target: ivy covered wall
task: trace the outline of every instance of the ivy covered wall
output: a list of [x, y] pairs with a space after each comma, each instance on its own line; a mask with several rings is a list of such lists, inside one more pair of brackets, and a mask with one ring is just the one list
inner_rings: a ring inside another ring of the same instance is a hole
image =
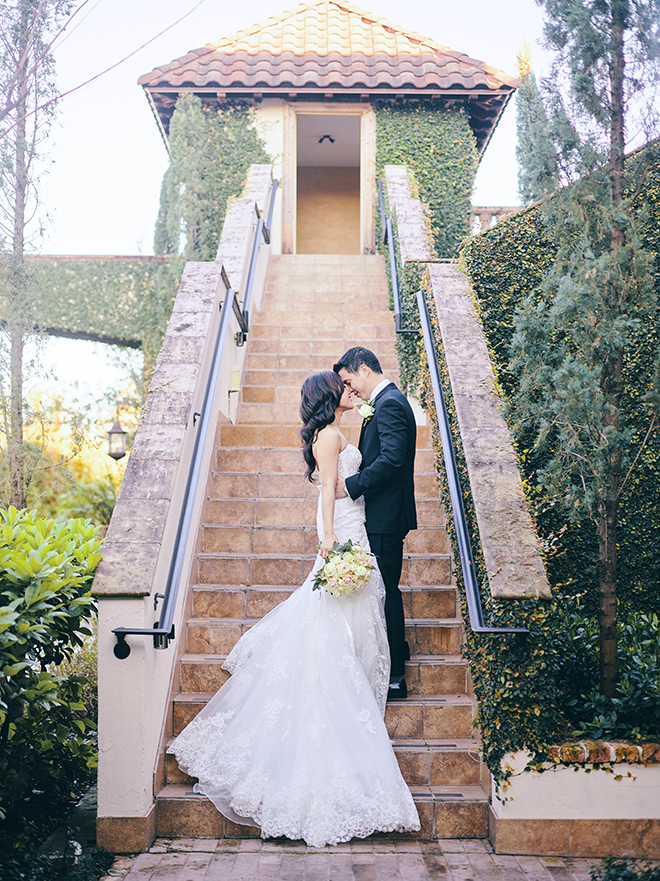
[[179, 97], [169, 127], [169, 147], [171, 163], [163, 178], [159, 213], [155, 231], [154, 250], [156, 254], [185, 253], [186, 258], [203, 261], [215, 259], [228, 199], [241, 194], [250, 164], [266, 164], [271, 162], [264, 144], [255, 127], [255, 109], [244, 103], [238, 102], [223, 108], [204, 107], [199, 96], [187, 94]]
[[149, 376], [155, 365], [186, 259], [215, 260], [228, 199], [241, 194], [250, 164], [270, 162], [264, 146], [253, 125], [253, 110], [243, 103], [218, 110], [203, 108], [197, 96], [187, 95], [179, 99], [170, 127], [170, 165], [164, 176], [154, 240], [155, 257], [37, 257], [30, 260], [32, 313], [35, 325], [57, 335], [93, 340], [143, 349], [145, 357], [145, 376]]
[[183, 257], [54, 257], [43, 256], [30, 260], [32, 310], [35, 322], [39, 327], [59, 335], [144, 348], [146, 376], [153, 370], [172, 308], [185, 262]]
[[[622, 414], [632, 438], [631, 449], [641, 449], [624, 488], [620, 504], [618, 534], [618, 597], [623, 612], [636, 610], [660, 612], [660, 429], [653, 417], [648, 397], [652, 377], [660, 361], [660, 144], [654, 144], [642, 156], [633, 156], [627, 163], [628, 195], [634, 197], [639, 232], [647, 249], [655, 255], [655, 308], [634, 329], [635, 344], [629, 348], [624, 366]], [[482, 320], [504, 398], [514, 405], [520, 379], [510, 363], [515, 308], [532, 292], [541, 298], [540, 281], [554, 259], [555, 247], [543, 225], [538, 207], [504, 221], [493, 229], [469, 241], [462, 253], [478, 302]], [[575, 593], [584, 593], [587, 609], [591, 612], [598, 585], [598, 545], [591, 522], [572, 521], [536, 486], [535, 473], [543, 463], [543, 453], [534, 451], [529, 426], [511, 421], [522, 469], [531, 495], [538, 528], [551, 549], [546, 562], [551, 582]]]
[[[619, 618], [620, 688], [616, 700], [606, 699], [598, 690], [598, 624], [588, 605], [595, 591], [597, 551], [592, 525], [567, 524], [565, 515], [541, 496], [534, 479], [536, 462], [523, 433], [515, 439], [526, 488], [546, 556], [554, 600], [497, 600], [490, 595], [473, 504], [428, 276], [416, 269], [403, 279], [410, 314], [406, 324], [413, 327], [412, 294], [420, 287], [426, 290], [451, 424], [485, 617], [488, 624], [527, 627], [528, 637], [477, 635], [467, 629], [465, 653], [473, 676], [484, 759], [497, 780], [505, 785], [510, 770], [501, 763], [506, 754], [527, 748], [536, 760], [560, 761], [554, 744], [573, 738], [660, 742], [660, 685], [658, 678], [660, 619], [656, 613], [660, 606], [660, 511], [660, 428], [653, 423], [645, 398], [653, 371], [660, 365], [660, 322], [657, 310], [637, 327], [637, 345], [626, 366], [626, 381], [631, 389], [626, 405], [626, 418], [640, 441], [651, 428], [650, 439], [631, 474], [621, 513], [620, 579], [622, 600]], [[518, 379], [509, 367], [509, 352], [514, 329], [514, 310], [523, 297], [537, 288], [555, 253], [536, 209], [509, 219], [466, 244], [461, 255], [470, 275], [497, 377], [505, 399], [516, 394]], [[660, 295], [660, 149], [651, 147], [651, 163], [637, 164], [634, 156], [628, 165], [628, 192], [635, 200], [640, 233], [648, 249], [656, 255], [655, 289]], [[439, 481], [445, 506], [449, 501], [426, 361], [415, 338], [407, 337], [399, 348], [402, 375], [415, 382], [431, 422]], [[571, 754], [579, 761], [584, 751], [579, 747], [562, 751], [561, 762], [570, 763]], [[455, 571], [465, 619], [467, 614], [461, 571]], [[448, 518], [448, 532], [456, 548], [452, 518]]]
[[[396, 105], [386, 101], [375, 101], [374, 106], [376, 117], [376, 159], [377, 179], [383, 182], [384, 195], [387, 200], [383, 169], [387, 165], [403, 165], [409, 169], [411, 196], [420, 199], [425, 208], [431, 236], [431, 248], [435, 258], [449, 258], [457, 255], [460, 243], [468, 236], [472, 193], [478, 162], [476, 139], [470, 127], [467, 115], [462, 108], [449, 109], [424, 106]], [[397, 252], [403, 326], [407, 328], [420, 328], [416, 297], [422, 282], [422, 268], [416, 264], [403, 265]], [[421, 364], [418, 340], [414, 335], [397, 335], [396, 346], [400, 369], [400, 379], [403, 390], [410, 394], [418, 393]], [[376, 214], [377, 244], [380, 253], [387, 254], [387, 247], [383, 245], [378, 205]], [[385, 262], [389, 275], [389, 261]], [[396, 235], [396, 219], [392, 217], [395, 228]]]

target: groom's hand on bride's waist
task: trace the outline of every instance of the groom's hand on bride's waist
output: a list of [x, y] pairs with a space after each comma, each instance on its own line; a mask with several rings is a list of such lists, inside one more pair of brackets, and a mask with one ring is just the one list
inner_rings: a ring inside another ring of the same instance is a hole
[[345, 482], [343, 477], [339, 476], [337, 479], [335, 490], [335, 499], [339, 499], [344, 498], [348, 496], [345, 486]]

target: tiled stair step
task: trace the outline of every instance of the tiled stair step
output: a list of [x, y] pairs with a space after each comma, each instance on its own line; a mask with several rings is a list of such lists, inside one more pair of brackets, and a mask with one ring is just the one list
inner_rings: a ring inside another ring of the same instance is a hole
[[[212, 478], [212, 488], [213, 498], [220, 499], [240, 498], [245, 499], [264, 499], [273, 498], [293, 500], [298, 499], [313, 499], [318, 501], [319, 493], [318, 485], [305, 478], [301, 468], [294, 472], [249, 472], [245, 471], [231, 472], [214, 472]], [[414, 473], [415, 495], [421, 499], [436, 499], [438, 490], [435, 473]]]
[[[394, 742], [394, 748], [403, 777], [409, 785], [425, 785], [432, 786], [441, 785], [458, 786], [479, 784], [479, 759], [477, 742], [470, 738], [450, 740], [446, 739], [424, 740], [402, 738]], [[166, 753], [165, 776], [165, 783], [192, 785], [198, 780], [180, 770], [175, 757]]]
[[[304, 326], [291, 328], [285, 335], [283, 328], [281, 337], [266, 338], [262, 337], [253, 339], [245, 364], [245, 371], [264, 369], [261, 356], [277, 357], [277, 362], [267, 369], [281, 371], [286, 375], [276, 377], [275, 385], [297, 385], [299, 390], [304, 379], [312, 372], [319, 369], [330, 369], [344, 351], [354, 346], [367, 346], [377, 355], [382, 368], [393, 374], [395, 381], [398, 370], [392, 355], [395, 343], [385, 325], [380, 332], [378, 327], [354, 329], [338, 326], [335, 336], [320, 336]], [[324, 362], [319, 368], [318, 361], [322, 357]], [[243, 385], [247, 377], [244, 373]]]
[[[248, 525], [233, 526], [229, 525], [203, 524], [203, 551], [210, 553], [277, 553], [281, 554], [316, 553], [318, 545], [318, 534], [315, 526], [300, 526], [272, 527]], [[422, 526], [409, 534], [404, 543], [404, 553], [450, 553], [446, 531], [441, 527], [429, 527]]]
[[[406, 680], [410, 695], [458, 694], [465, 693], [467, 688], [467, 663], [458, 655], [436, 655], [422, 656], [413, 654], [406, 664]], [[230, 676], [222, 667], [226, 654], [214, 654], [210, 651], [206, 654], [184, 654], [180, 661], [180, 672], [182, 693], [175, 696], [175, 716], [177, 701], [184, 695], [208, 692], [213, 694]]]
[[[291, 595], [295, 587], [288, 585], [258, 585], [247, 587], [236, 585], [193, 585], [192, 613], [195, 618], [260, 618]], [[456, 589], [452, 586], [402, 586], [402, 593], [405, 618], [437, 619], [454, 618], [456, 611]]]
[[[201, 655], [208, 654], [221, 654], [230, 652], [240, 637], [256, 623], [260, 618], [218, 618], [202, 617], [188, 619], [186, 627], [188, 652]], [[407, 642], [413, 655], [459, 655], [461, 650], [461, 620], [454, 618], [439, 620], [424, 620], [408, 619], [405, 626]]]
[[[472, 699], [466, 693], [449, 692], [409, 696], [405, 701], [387, 703], [385, 715], [386, 728], [394, 740], [405, 738], [422, 740], [445, 739], [453, 742], [454, 738], [468, 739], [472, 737], [472, 732], [475, 706]], [[173, 734], [178, 735], [206, 704], [215, 693], [220, 684], [212, 692], [181, 692], [173, 697]], [[219, 666], [225, 658], [217, 658], [216, 662]]]
[[[225, 584], [253, 585], [260, 584], [286, 584], [299, 587], [310, 572], [316, 557], [316, 553], [292, 554], [283, 557], [279, 554], [216, 554], [200, 553], [197, 558], [199, 583], [220, 585]], [[407, 554], [403, 560], [400, 584], [405, 585], [447, 585], [451, 583], [451, 559], [449, 554]]]
[[[294, 527], [315, 526], [317, 518], [317, 499], [301, 500], [279, 499], [217, 499], [211, 498], [208, 503], [208, 519], [216, 525], [227, 525], [234, 526], [243, 525], [250, 526], [254, 525], [267, 527], [290, 526]], [[439, 498], [425, 500], [417, 500], [417, 516], [419, 525], [435, 527], [443, 520], [444, 515]]]
[[[364, 282], [358, 282], [357, 286], [363, 290], [351, 291], [341, 289], [348, 286], [340, 285], [330, 292], [328, 298], [332, 305], [345, 313], [349, 322], [353, 313], [358, 310], [378, 311], [387, 309], [387, 282], [381, 281], [379, 277], [366, 276]], [[292, 300], [295, 301], [296, 314], [311, 312], [316, 313], [318, 308], [319, 293], [308, 289], [298, 292], [293, 298], [284, 285], [280, 286], [271, 283], [271, 289], [262, 298], [261, 304], [263, 311], [276, 310], [286, 310], [291, 308]], [[311, 287], [317, 286], [313, 283]]]
[[[301, 475], [303, 467], [302, 453], [299, 444], [298, 448], [273, 449], [248, 447], [244, 448], [239, 447], [217, 448], [215, 455], [216, 472], [225, 473], [284, 473]], [[415, 474], [431, 474], [435, 479], [435, 453], [429, 449], [417, 449], [415, 459]]]
[[345, 310], [332, 302], [332, 308], [309, 311], [293, 312], [289, 309], [273, 309], [264, 304], [259, 312], [254, 313], [255, 326], [272, 326], [278, 328], [282, 338], [310, 340], [310, 328], [329, 328], [335, 326], [344, 326], [346, 338], [363, 329], [372, 331], [375, 325], [391, 326], [394, 322], [394, 313], [388, 309], [385, 302], [385, 308], [363, 311]]
[[[256, 473], [301, 473], [303, 468], [302, 454], [299, 443], [297, 448], [273, 449], [248, 447], [244, 448], [236, 447], [224, 448], [220, 447], [216, 451], [216, 471], [235, 473], [241, 472]], [[415, 472], [419, 474], [435, 474], [435, 455], [432, 450], [417, 448], [415, 459]]]
[[[299, 450], [301, 442], [299, 431], [301, 423], [260, 425], [224, 424], [219, 426], [218, 437], [218, 445], [223, 448], [234, 447], [258, 447], [264, 449], [282, 449], [291, 448]], [[429, 449], [429, 427], [419, 425], [417, 429], [417, 449]], [[360, 425], [350, 425], [344, 432], [349, 442], [357, 443], [359, 439]]]
[[[387, 833], [387, 839], [396, 838], [430, 840], [438, 838], [485, 838], [488, 834], [488, 796], [479, 785], [452, 786], [442, 785], [420, 785], [410, 787], [419, 813], [422, 827], [420, 832], [403, 834]], [[196, 838], [258, 838], [260, 834], [259, 828], [237, 824], [223, 817], [206, 797], [194, 794], [188, 784], [168, 784], [159, 791], [157, 798], [156, 829], [157, 836], [175, 838], [187, 837]]]
[[285, 355], [279, 354], [277, 365], [271, 368], [252, 367], [248, 356], [242, 382], [242, 388], [259, 389], [271, 388], [284, 389], [294, 389], [297, 393], [297, 403], [300, 399], [300, 391], [302, 384], [311, 372], [309, 365], [311, 359], [311, 355]]
[[[298, 365], [297, 369], [307, 369], [309, 373], [331, 369], [334, 361], [342, 354], [345, 349], [357, 345], [364, 345], [366, 341], [353, 340], [346, 337], [342, 343], [325, 354], [318, 352], [314, 341], [305, 342], [304, 340], [289, 340], [287, 346], [281, 345], [278, 353], [256, 353], [246, 356], [246, 370], [276, 370], [280, 367], [285, 367], [281, 359], [290, 355], [308, 355], [308, 368], [302, 368]], [[395, 379], [398, 373], [397, 355], [393, 353], [379, 355], [379, 361], [383, 370]]]

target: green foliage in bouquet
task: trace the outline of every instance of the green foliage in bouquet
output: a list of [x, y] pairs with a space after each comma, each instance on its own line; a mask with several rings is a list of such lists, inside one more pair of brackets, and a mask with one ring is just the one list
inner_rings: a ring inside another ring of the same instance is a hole
[[90, 586], [100, 558], [101, 543], [94, 526], [82, 520], [72, 520], [64, 525], [38, 518], [33, 512], [10, 509], [0, 512], [0, 817], [26, 803], [67, 801], [81, 783], [87, 781], [97, 765], [93, 722], [87, 718], [84, 700], [85, 677], [59, 675], [52, 667], [68, 661], [91, 633], [88, 622], [95, 609]]

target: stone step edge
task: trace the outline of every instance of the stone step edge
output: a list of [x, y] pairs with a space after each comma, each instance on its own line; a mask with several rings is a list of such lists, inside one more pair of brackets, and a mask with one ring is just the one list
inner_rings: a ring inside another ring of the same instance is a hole
[[[391, 739], [394, 750], [403, 749], [414, 751], [419, 751], [436, 750], [446, 752], [456, 752], [475, 751], [479, 749], [479, 742], [473, 738], [443, 738], [424, 740], [417, 738], [399, 738]], [[165, 743], [165, 749], [166, 751], [175, 740], [176, 736], [170, 736]]]
[[[234, 623], [249, 624], [253, 626], [263, 619], [263, 616], [259, 617], [218, 617], [194, 615], [186, 619], [186, 624], [198, 624], [200, 625], [213, 623], [236, 624]], [[462, 619], [453, 617], [451, 618], [405, 618], [405, 626], [423, 626], [460, 627], [463, 623]]]
[[[428, 704], [434, 705], [445, 704], [449, 706], [475, 706], [476, 700], [465, 693], [439, 694], [410, 695], [405, 701], [393, 701], [388, 704], [389, 706]], [[173, 703], [207, 703], [217, 692], [179, 692], [172, 697]]]
[[[408, 786], [415, 801], [425, 801], [456, 802], [460, 804], [481, 803], [488, 803], [490, 797], [479, 784], [461, 786], [415, 785]], [[167, 783], [156, 795], [156, 800], [173, 799], [180, 799], [193, 802], [208, 803], [206, 796], [192, 792], [188, 784], [179, 784]]]
[[[294, 592], [297, 588], [293, 586], [283, 584], [279, 585], [261, 584], [247, 585], [229, 584], [217, 584], [199, 583], [192, 585], [192, 589], [196, 591], [214, 592], [217, 591], [243, 591], [245, 590], [258, 592], [263, 591], [285, 591]], [[457, 591], [456, 586], [452, 584], [442, 585], [421, 585], [400, 585], [401, 591], [409, 592], [420, 591], [433, 591], [437, 590], [448, 591]]]
[[[447, 666], [454, 665], [467, 664], [468, 660], [460, 655], [447, 654], [443, 655], [415, 655], [411, 654], [411, 661], [408, 663], [417, 663], [423, 665], [432, 665], [441, 663]], [[187, 652], [181, 656], [180, 661], [184, 658], [193, 658], [216, 661], [225, 661], [228, 655], [209, 652], [206, 654]], [[204, 622], [207, 619], [199, 619]]]
[[[312, 553], [295, 553], [277, 554], [257, 553], [252, 551], [243, 553], [237, 552], [219, 552], [201, 551], [196, 555], [198, 559], [240, 559], [251, 558], [262, 559], [270, 561], [278, 561], [283, 559], [292, 560], [314, 560], [318, 554]], [[426, 553], [406, 552], [404, 555], [404, 560], [418, 561], [441, 560], [451, 560], [452, 555], [449, 553]]]

